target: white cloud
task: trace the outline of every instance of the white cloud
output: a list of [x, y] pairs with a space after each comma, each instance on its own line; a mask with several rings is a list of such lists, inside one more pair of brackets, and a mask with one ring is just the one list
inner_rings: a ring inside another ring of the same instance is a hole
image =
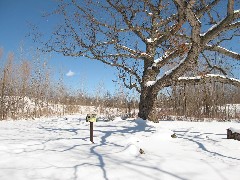
[[70, 72], [66, 73], [66, 76], [70, 77], [75, 75], [75, 73], [70, 70], [68, 71]]

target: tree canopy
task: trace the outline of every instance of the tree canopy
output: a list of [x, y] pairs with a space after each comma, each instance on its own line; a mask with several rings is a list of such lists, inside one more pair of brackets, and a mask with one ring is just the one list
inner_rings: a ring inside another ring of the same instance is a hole
[[[226, 43], [232, 41], [239, 37], [240, 31], [240, 6], [239, 1], [235, 0], [139, 0], [83, 0], [79, 1], [75, 0], [68, 1], [60, 0], [57, 9], [52, 13], [62, 17], [63, 21], [53, 31], [48, 41], [44, 43], [44, 50], [57, 52], [67, 56], [78, 57], [83, 56], [100, 61], [108, 65], [116, 67], [119, 71], [119, 77], [128, 88], [134, 88], [140, 93], [139, 116], [144, 119], [154, 120], [154, 111], [156, 98], [158, 93], [162, 88], [170, 86], [180, 81], [193, 81], [194, 78], [180, 78], [183, 76], [198, 76], [198, 79], [210, 78], [229, 83], [233, 83], [239, 87], [240, 82], [238, 80], [225, 76], [229, 73], [223, 65], [227, 62], [239, 62], [240, 58], [239, 52], [230, 51], [231, 46], [237, 45]], [[223, 58], [224, 63], [218, 62], [214, 62], [211, 57], [211, 53], [215, 53]], [[210, 75], [214, 72], [215, 75]]]

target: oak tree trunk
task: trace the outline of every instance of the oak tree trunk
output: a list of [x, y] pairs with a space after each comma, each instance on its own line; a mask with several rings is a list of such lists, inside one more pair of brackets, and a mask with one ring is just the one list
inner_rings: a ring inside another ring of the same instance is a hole
[[141, 93], [139, 105], [139, 111], [138, 116], [143, 119], [146, 120], [148, 120], [156, 122], [158, 121], [157, 119], [156, 110], [156, 106], [157, 92], [154, 91], [153, 88], [149, 87], [144, 87]]

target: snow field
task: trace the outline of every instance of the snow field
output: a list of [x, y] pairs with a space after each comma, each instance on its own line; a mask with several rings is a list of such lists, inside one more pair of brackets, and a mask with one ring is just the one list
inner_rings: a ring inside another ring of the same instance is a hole
[[[157, 124], [139, 119], [135, 120], [122, 120], [119, 117], [109, 122], [100, 121], [94, 124], [94, 145], [89, 141], [89, 123], [85, 122], [85, 116], [81, 115], [77, 116], [70, 116], [66, 119], [62, 118], [49, 119], [10, 121], [0, 121], [0, 180], [9, 180], [16, 179], [20, 180], [33, 179], [65, 180], [88, 179], [104, 180], [131, 179], [157, 179], [161, 180], [184, 179], [192, 179], [196, 180], [209, 179], [221, 179], [238, 180], [240, 173], [240, 142], [232, 139], [226, 139], [226, 129], [230, 127], [240, 129], [240, 123], [232, 122], [194, 122], [172, 121], [161, 121]], [[177, 134], [177, 138], [170, 138], [173, 133]], [[140, 147], [145, 152], [140, 154]]]

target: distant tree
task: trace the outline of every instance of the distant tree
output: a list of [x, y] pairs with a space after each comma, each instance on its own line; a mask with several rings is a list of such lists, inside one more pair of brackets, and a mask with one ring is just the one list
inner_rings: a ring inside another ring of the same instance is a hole
[[1, 119], [5, 119], [9, 113], [10, 112], [11, 104], [13, 104], [16, 102], [11, 102], [13, 97], [12, 98], [13, 92], [12, 94], [13, 89], [13, 85], [15, 84], [13, 77], [13, 67], [14, 55], [13, 53], [9, 53], [5, 64], [3, 70], [2, 68], [0, 83], [0, 117]]
[[[135, 88], [140, 94], [139, 112], [138, 116], [144, 119], [155, 121], [155, 109], [158, 92], [165, 87], [171, 86], [179, 81], [188, 82], [195, 82], [204, 79], [214, 79], [234, 84], [239, 86], [239, 81], [227, 77], [223, 68], [218, 64], [213, 64], [211, 59], [207, 58], [206, 53], [216, 52], [229, 58], [228, 62], [233, 59], [240, 60], [240, 54], [229, 50], [225, 43], [237, 37], [240, 32], [240, 13], [238, 0], [158, 0], [103, 0], [99, 1], [95, 0], [68, 1], [60, 0], [58, 7], [53, 13], [63, 18], [63, 23], [58, 25], [47, 42], [43, 42], [45, 46], [44, 50], [57, 52], [67, 56], [77, 57], [84, 56], [91, 59], [100, 61], [108, 65], [115, 67], [119, 70], [119, 76], [127, 88]], [[200, 78], [180, 78], [181, 76], [192, 75], [198, 75], [194, 72], [202, 72]], [[214, 68], [223, 76], [217, 76], [207, 75]], [[206, 68], [201, 67], [204, 63]]]

